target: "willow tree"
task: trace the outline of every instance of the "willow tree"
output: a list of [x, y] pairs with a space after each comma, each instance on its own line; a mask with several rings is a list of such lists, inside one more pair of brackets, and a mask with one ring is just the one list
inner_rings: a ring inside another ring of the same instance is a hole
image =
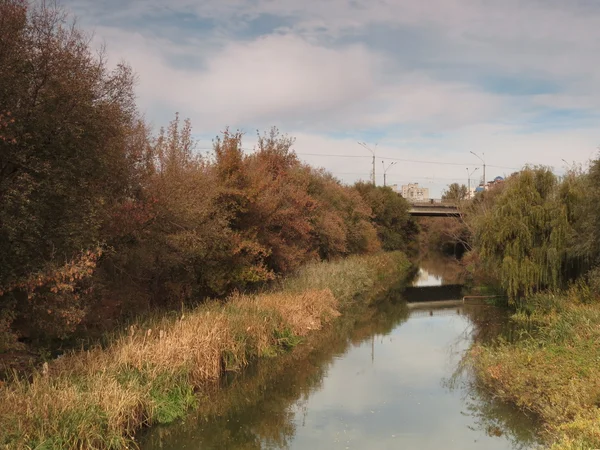
[[559, 287], [563, 279], [563, 264], [567, 256], [568, 243], [572, 232], [568, 217], [568, 208], [563, 199], [559, 194], [557, 179], [547, 167], [525, 168], [508, 180], [505, 187], [495, 200], [491, 208], [483, 210], [473, 218], [473, 226], [475, 233], [475, 246], [486, 265], [486, 269], [494, 271], [512, 301], [518, 298], [526, 297], [539, 289]]

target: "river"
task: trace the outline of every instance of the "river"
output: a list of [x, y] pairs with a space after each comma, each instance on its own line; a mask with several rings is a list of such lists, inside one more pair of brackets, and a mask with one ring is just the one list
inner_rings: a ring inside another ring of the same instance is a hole
[[[493, 338], [505, 330], [506, 318], [501, 310], [488, 306], [464, 305], [459, 302], [407, 304], [401, 293], [391, 291], [378, 307], [349, 314], [332, 328], [300, 345], [291, 353], [275, 359], [262, 361], [243, 373], [231, 375], [200, 400], [200, 414], [192, 415], [182, 423], [150, 429], [141, 436], [140, 445], [143, 450], [166, 449], [401, 449], [527, 449], [536, 447], [534, 420], [505, 405], [496, 403], [478, 388], [468, 367], [460, 363], [474, 340]], [[455, 262], [436, 257], [419, 261], [420, 269], [413, 282], [413, 288], [453, 286], [461, 282]]]

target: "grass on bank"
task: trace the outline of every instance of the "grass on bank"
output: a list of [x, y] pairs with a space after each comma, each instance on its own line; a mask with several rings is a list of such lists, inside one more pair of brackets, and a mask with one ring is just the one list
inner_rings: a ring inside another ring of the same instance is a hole
[[513, 343], [504, 342], [493, 346], [475, 346], [472, 351], [473, 361], [483, 384], [500, 399], [514, 403], [523, 409], [535, 413], [544, 425], [544, 435], [554, 450], [591, 449], [600, 448], [600, 303], [583, 303], [580, 295], [572, 291], [563, 295], [541, 294], [529, 299], [526, 307], [513, 316], [513, 320], [534, 331], [526, 338]]
[[365, 257], [353, 257], [341, 261], [308, 265], [283, 283], [279, 290], [254, 296], [234, 295], [226, 303], [210, 302], [177, 317], [161, 318], [131, 327], [109, 346], [70, 354], [51, 362], [29, 380], [17, 380], [0, 387], [0, 445], [12, 449], [78, 449], [87, 448], [118, 449], [134, 446], [134, 434], [139, 428], [156, 423], [168, 423], [182, 417], [197, 404], [203, 388], [229, 370], [239, 370], [256, 358], [273, 356], [296, 345], [302, 337], [321, 328], [339, 315], [341, 310], [359, 296], [368, 297], [384, 289], [407, 273], [410, 264], [402, 253], [388, 253]]

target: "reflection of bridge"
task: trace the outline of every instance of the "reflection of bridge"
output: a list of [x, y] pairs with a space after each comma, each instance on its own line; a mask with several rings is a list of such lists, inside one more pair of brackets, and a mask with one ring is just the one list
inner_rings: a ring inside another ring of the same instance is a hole
[[450, 300], [462, 300], [462, 284], [448, 284], [450, 285], [432, 286], [419, 286], [407, 287], [403, 293], [403, 297], [408, 303], [417, 302], [434, 302]]
[[451, 316], [462, 315], [462, 305], [458, 304], [459, 305], [450, 305], [456, 307], [451, 309], [450, 310], [450, 306], [445, 306], [444, 308], [434, 309], [412, 309], [410, 313], [410, 318], [430, 317]]
[[432, 201], [426, 202], [410, 203], [409, 214], [413, 216], [440, 217], [456, 217], [460, 215], [459, 209], [456, 204], [430, 200]]

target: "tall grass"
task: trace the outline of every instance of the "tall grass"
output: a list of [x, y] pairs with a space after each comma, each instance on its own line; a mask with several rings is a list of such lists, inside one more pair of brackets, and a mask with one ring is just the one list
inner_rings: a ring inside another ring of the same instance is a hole
[[329, 289], [342, 305], [350, 303], [357, 297], [369, 293], [368, 298], [373, 299], [376, 294], [389, 287], [389, 282], [398, 278], [397, 274], [406, 275], [411, 267], [407, 258], [401, 253], [393, 252], [378, 255], [374, 257], [352, 256], [333, 263], [314, 263], [303, 266], [293, 277], [285, 279], [281, 286], [283, 290], [289, 292], [302, 292], [308, 289]]
[[505, 343], [495, 346], [477, 346], [471, 351], [481, 382], [497, 396], [537, 415], [545, 425], [544, 432], [553, 449], [566, 450], [600, 448], [600, 304], [580, 302], [571, 292], [562, 295], [542, 294], [533, 297], [527, 306], [513, 317], [515, 321], [534, 325], [535, 331], [527, 338], [515, 343]]
[[302, 269], [293, 277], [283, 282], [280, 290], [254, 296], [234, 295], [226, 303], [209, 302], [176, 318], [159, 318], [143, 324], [133, 325], [106, 347], [73, 353], [51, 362], [29, 380], [17, 379], [0, 387], [0, 445], [13, 449], [117, 449], [135, 446], [134, 433], [141, 427], [157, 423], [167, 423], [182, 417], [197, 404], [198, 395], [226, 371], [240, 370], [256, 357], [272, 357], [296, 345], [306, 335], [320, 329], [340, 315], [340, 311], [359, 295], [378, 292], [406, 273], [410, 264], [402, 254], [393, 253], [311, 265]]

